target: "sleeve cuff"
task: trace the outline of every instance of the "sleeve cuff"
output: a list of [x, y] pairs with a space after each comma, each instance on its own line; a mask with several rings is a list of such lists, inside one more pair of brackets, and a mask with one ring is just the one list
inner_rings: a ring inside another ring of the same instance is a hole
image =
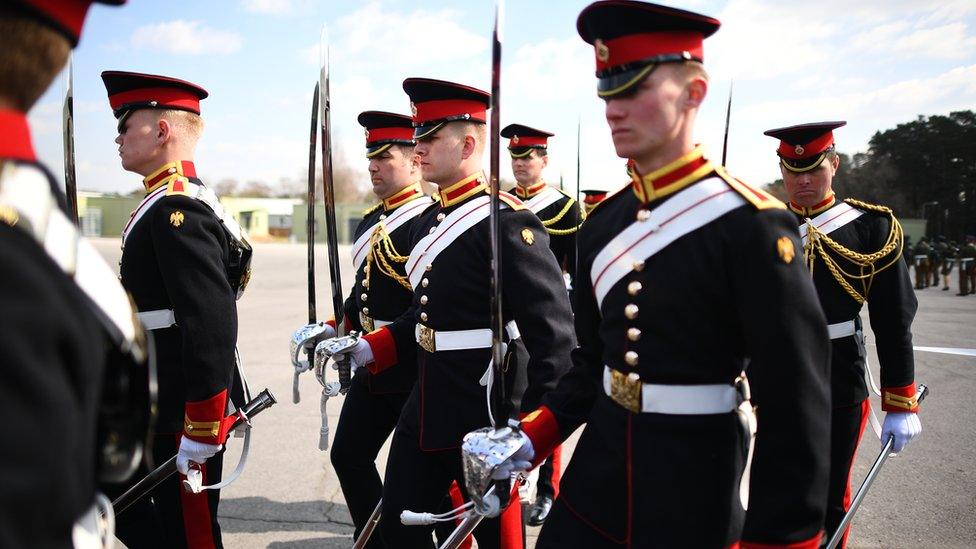
[[387, 327], [383, 327], [366, 334], [362, 336], [369, 344], [373, 354], [373, 362], [365, 366], [371, 373], [376, 374], [381, 372], [398, 363], [396, 344], [391, 331]]
[[[351, 322], [348, 316], [344, 316], [344, 321], [343, 323], [344, 327], [344, 331], [347, 333], [353, 330], [354, 327]], [[337, 330], [337, 324], [334, 318], [325, 322], [325, 324], [331, 326], [335, 330]]]
[[560, 430], [557, 420], [548, 407], [543, 405], [527, 415], [521, 422], [521, 429], [531, 441], [535, 452], [533, 467], [542, 463], [561, 442]]
[[823, 531], [819, 531], [816, 535], [809, 539], [797, 542], [785, 543], [762, 543], [743, 541], [739, 544], [739, 549], [819, 549], [823, 535]]
[[224, 414], [227, 404], [227, 390], [225, 389], [212, 397], [202, 401], [186, 402], [185, 407], [185, 413], [183, 435], [198, 442], [210, 444], [223, 444], [226, 438], [229, 425], [224, 422]]
[[910, 384], [902, 387], [892, 387], [882, 388], [882, 410], [886, 412], [908, 412], [917, 413], [919, 409], [916, 384], [914, 382]]

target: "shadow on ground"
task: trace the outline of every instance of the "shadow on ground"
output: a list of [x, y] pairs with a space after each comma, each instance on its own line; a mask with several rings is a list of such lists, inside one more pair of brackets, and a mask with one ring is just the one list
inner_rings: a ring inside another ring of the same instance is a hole
[[[241, 497], [221, 500], [218, 515], [222, 531], [229, 533], [257, 533], [279, 531], [298, 531], [325, 532], [341, 535], [352, 535], [353, 527], [346, 505], [322, 500], [294, 502], [276, 502], [263, 497]], [[300, 543], [318, 543], [320, 540], [305, 540]], [[292, 547], [294, 542], [287, 542], [285, 546]], [[294, 545], [294, 547], [305, 547], [305, 545]]]

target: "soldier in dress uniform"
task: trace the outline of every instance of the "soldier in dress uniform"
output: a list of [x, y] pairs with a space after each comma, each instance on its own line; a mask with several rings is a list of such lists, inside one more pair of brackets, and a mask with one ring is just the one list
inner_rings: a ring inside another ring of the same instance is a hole
[[971, 236], [967, 236], [965, 245], [961, 247], [958, 254], [959, 262], [959, 296], [963, 296], [976, 293], [976, 237]]
[[954, 243], [949, 243], [944, 235], [939, 235], [936, 239], [935, 249], [938, 255], [939, 261], [939, 274], [942, 274], [943, 284], [942, 291], [949, 291], [949, 280], [951, 272], [955, 262], [955, 255], [956, 251]]
[[610, 1], [593, 3], [582, 11], [576, 25], [583, 39], [595, 47], [599, 96], [606, 101], [605, 111], [617, 155], [632, 160], [632, 182], [594, 208], [580, 230], [575, 322], [578, 341], [573, 368], [522, 423], [520, 448], [493, 471], [495, 479], [538, 462], [582, 424], [587, 423], [562, 480], [560, 494], [539, 536], [538, 548], [651, 547], [816, 547], [821, 539], [826, 493], [829, 399], [827, 383], [828, 343], [826, 324], [802, 261], [794, 220], [777, 199], [730, 176], [692, 142], [695, 117], [708, 89], [703, 64], [703, 40], [719, 28], [718, 20], [686, 11], [640, 2]]
[[[548, 139], [555, 134], [518, 124], [512, 124], [501, 130], [500, 135], [510, 140], [508, 148], [512, 161], [512, 168], [517, 184], [514, 190], [517, 197], [523, 201], [525, 207], [537, 215], [549, 234], [550, 246], [566, 278], [572, 301], [572, 283], [576, 275], [576, 232], [584, 217], [576, 200], [558, 189], [547, 184], [542, 178], [542, 172], [548, 164]], [[536, 498], [529, 509], [528, 524], [537, 527], [544, 522], [558, 493], [558, 485], [561, 472], [561, 446], [540, 466], [536, 488]]]
[[931, 250], [927, 237], [921, 237], [914, 248], [914, 253], [913, 257], [915, 270], [915, 289], [924, 289], [928, 287], [930, 277], [929, 272], [931, 267], [929, 257]]
[[[355, 283], [343, 307], [346, 331], [370, 332], [390, 324], [410, 306], [414, 294], [404, 270], [410, 246], [409, 234], [419, 215], [431, 206], [435, 200], [421, 190], [420, 162], [414, 151], [412, 117], [386, 112], [368, 111], [360, 114], [357, 121], [366, 129], [366, 153], [373, 190], [381, 202], [366, 211], [355, 232], [352, 257], [356, 272]], [[374, 463], [380, 449], [395, 426], [401, 410], [416, 380], [416, 353], [411, 346], [399, 354], [396, 364], [375, 374], [365, 368], [358, 368], [352, 379], [352, 384], [345, 396], [331, 450], [331, 459], [356, 529], [355, 538], [359, 536], [382, 494], [382, 481]], [[306, 343], [313, 348], [319, 340], [336, 337], [335, 320], [329, 320], [318, 336]], [[373, 536], [370, 547], [380, 546], [378, 536]]]
[[[850, 475], [857, 447], [871, 412], [866, 374], [866, 354], [860, 313], [866, 300], [872, 328], [876, 336], [881, 375], [882, 409], [887, 412], [880, 440], [894, 436], [893, 452], [897, 453], [920, 432], [913, 357], [911, 325], [918, 306], [907, 267], [902, 260], [903, 230], [890, 208], [850, 199], [839, 201], [832, 190], [832, 179], [839, 165], [839, 157], [835, 151], [833, 131], [846, 123], [840, 121], [805, 124], [770, 130], [765, 134], [780, 140], [777, 152], [790, 209], [796, 217], [804, 245], [804, 255], [828, 322], [831, 341], [831, 443], [822, 452], [830, 458], [826, 528], [828, 536], [834, 534], [851, 501]], [[842, 543], [846, 543], [849, 528]]]
[[[111, 540], [112, 533], [100, 531], [99, 509], [109, 502], [95, 495], [98, 478], [125, 478], [140, 455], [134, 453], [115, 463], [106, 463], [104, 447], [106, 413], [114, 404], [104, 402], [119, 376], [146, 359], [145, 339], [128, 298], [112, 270], [88, 241], [82, 238], [66, 205], [66, 198], [52, 175], [36, 158], [26, 115], [64, 66], [73, 47], [77, 46], [90, 1], [57, 2], [25, 1], [6, 2], [0, 9], [0, 266], [0, 365], [0, 435], [5, 442], [0, 456], [0, 547], [62, 548], [102, 547], [103, 536]], [[134, 435], [138, 441], [145, 436], [145, 425]], [[134, 392], [140, 380], [130, 378]], [[121, 410], [133, 416], [138, 410]]]
[[584, 215], [588, 215], [600, 203], [607, 197], [607, 191], [603, 190], [589, 189], [591, 190], [583, 190], [580, 192], [584, 195], [583, 202]]
[[250, 276], [250, 247], [238, 223], [224, 211], [215, 194], [198, 178], [193, 155], [203, 127], [199, 102], [209, 94], [197, 85], [171, 77], [108, 70], [101, 75], [118, 125], [117, 143], [123, 169], [141, 175], [146, 194], [123, 230], [120, 272], [123, 285], [132, 294], [144, 327], [152, 332], [156, 344], [159, 384], [159, 421], [153, 452], [157, 464], [177, 454], [178, 477], [173, 475], [119, 518], [119, 536], [129, 547], [221, 547], [221, 534], [217, 519], [219, 489], [190, 493], [180, 486], [187, 474], [211, 487], [221, 481], [223, 446], [234, 417], [228, 414], [246, 401], [246, 387], [237, 367], [237, 300]]
[[[464, 486], [459, 448], [465, 432], [490, 424], [484, 384], [491, 356], [490, 295], [489, 197], [481, 160], [487, 140], [486, 113], [491, 95], [469, 86], [424, 78], [409, 78], [402, 84], [412, 103], [414, 131], [424, 179], [438, 185], [437, 205], [425, 211], [411, 228], [412, 248], [405, 272], [414, 290], [412, 306], [392, 324], [366, 334], [351, 352], [352, 363], [364, 365], [372, 372], [380, 372], [395, 365], [399, 354], [410, 348], [417, 352], [418, 381], [406, 402], [395, 430], [384, 479], [383, 510], [378, 530], [389, 547], [428, 547], [431, 543], [430, 526], [403, 526], [398, 515], [404, 510], [434, 513], [453, 480]], [[501, 193], [502, 302], [508, 350], [505, 379], [513, 413], [534, 408], [569, 365], [569, 355], [574, 344], [569, 301], [558, 264], [548, 246], [548, 236], [539, 219], [511, 194]], [[479, 547], [522, 547], [523, 539], [520, 505], [510, 506], [500, 517], [483, 521], [474, 533]]]

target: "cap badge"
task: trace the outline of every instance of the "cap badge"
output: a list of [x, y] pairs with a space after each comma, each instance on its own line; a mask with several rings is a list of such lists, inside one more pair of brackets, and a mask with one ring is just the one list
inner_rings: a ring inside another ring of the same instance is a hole
[[791, 263], [795, 255], [795, 249], [792, 240], [786, 236], [782, 236], [776, 241], [777, 251], [780, 258], [784, 263]]
[[514, 137], [513, 135], [512, 142], [514, 144], [518, 144], [519, 142], [519, 138], [516, 134]]
[[412, 116], [416, 117], [418, 112], [418, 111], [417, 107], [415, 103], [411, 102], [410, 105]]
[[794, 150], [795, 154], [799, 155], [803, 155], [805, 151], [804, 147], [801, 145], [796, 145]]
[[366, 130], [365, 131], [365, 137], [368, 141], [369, 138], [369, 135], [370, 133], [368, 129]]
[[173, 212], [170, 216], [170, 222], [172, 226], [177, 228], [182, 225], [185, 218], [184, 214], [178, 210]]
[[610, 56], [610, 51], [608, 46], [600, 39], [596, 39], [594, 43], [594, 47], [596, 54], [598, 60], [605, 63], [609, 60]]
[[526, 244], [531, 246], [535, 240], [534, 235], [529, 228], [523, 228], [521, 232], [521, 237]]

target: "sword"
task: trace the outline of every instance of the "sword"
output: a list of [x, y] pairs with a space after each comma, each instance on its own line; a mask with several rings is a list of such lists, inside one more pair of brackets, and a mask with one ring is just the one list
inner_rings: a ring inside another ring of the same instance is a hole
[[65, 191], [70, 217], [75, 224], [80, 226], [78, 214], [78, 205], [76, 181], [73, 121], [73, 64], [72, 59], [69, 55], [66, 90], [63, 102], [63, 146]]
[[[315, 163], [318, 107], [319, 103], [319, 83], [316, 82], [313, 95], [311, 114], [311, 124], [309, 142], [309, 154], [307, 188], [307, 218], [306, 223], [307, 245], [307, 272], [308, 318], [308, 325], [316, 323], [315, 273], [314, 264], [315, 220], [314, 215], [315, 193], [314, 187], [315, 181]], [[299, 381], [300, 373], [296, 368], [293, 379], [293, 403], [298, 404], [300, 400]], [[310, 364], [315, 350], [306, 348], [304, 352]]]
[[[839, 545], [843, 538], [846, 530], [863, 500], [876, 478], [880, 470], [890, 455], [891, 449], [893, 445], [894, 437], [889, 437], [861, 485], [852, 501], [850, 506], [827, 545], [827, 549], [834, 549]], [[924, 401], [929, 391], [926, 385], [920, 384], [918, 390], [918, 402]]]
[[[116, 515], [121, 514], [134, 503], [146, 495], [162, 482], [177, 472], [176, 463], [177, 456], [173, 456], [134, 485], [111, 503]], [[243, 424], [251, 425], [249, 419], [275, 404], [277, 400], [266, 388], [238, 411], [237, 416], [229, 431], [234, 431]]]
[[724, 168], [726, 165], [728, 142], [729, 129], [730, 125], [730, 118], [732, 101], [733, 81], [730, 81], [730, 87], [727, 107], [725, 127], [723, 143], [722, 162], [721, 164]]

